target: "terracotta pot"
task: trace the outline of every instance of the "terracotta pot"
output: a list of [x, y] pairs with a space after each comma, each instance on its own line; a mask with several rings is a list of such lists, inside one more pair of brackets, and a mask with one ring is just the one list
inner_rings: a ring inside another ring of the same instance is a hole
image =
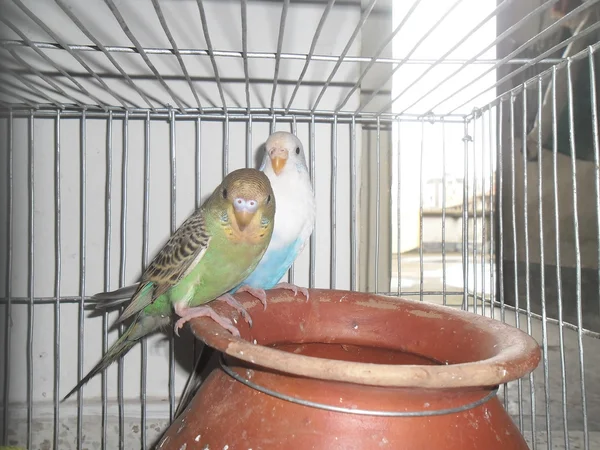
[[522, 377], [534, 369], [540, 361], [540, 347], [531, 337], [517, 329], [487, 318], [446, 307], [389, 297], [344, 291], [310, 290], [310, 301], [286, 291], [276, 290], [268, 292], [268, 309], [246, 293], [237, 297], [248, 309], [255, 323], [251, 329], [225, 304], [215, 308], [237, 319], [242, 338], [235, 338], [211, 320], [203, 318], [193, 321], [191, 327], [196, 336], [225, 355], [223, 365], [213, 371], [203, 384], [188, 407], [170, 427], [157, 447], [164, 449], [295, 449], [487, 449], [528, 449], [523, 437], [495, 395], [497, 385]]

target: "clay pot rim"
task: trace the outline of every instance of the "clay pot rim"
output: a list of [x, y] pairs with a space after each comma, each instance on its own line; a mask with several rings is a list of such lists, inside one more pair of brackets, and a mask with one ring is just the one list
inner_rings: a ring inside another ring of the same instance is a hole
[[[250, 342], [234, 336], [209, 318], [193, 319], [190, 323], [193, 334], [208, 345], [225, 354], [258, 366], [293, 375], [319, 379], [385, 387], [414, 387], [438, 389], [495, 386], [523, 377], [536, 368], [541, 358], [540, 347], [534, 339], [523, 331], [496, 320], [450, 307], [396, 297], [337, 290], [309, 289], [311, 301], [322, 296], [365, 295], [365, 301], [360, 305], [375, 307], [379, 303], [392, 303], [410, 307], [415, 314], [439, 314], [477, 328], [495, 337], [494, 354], [485, 359], [471, 362], [445, 365], [395, 365], [342, 361], [296, 354]], [[301, 293], [296, 297], [290, 297], [288, 291], [270, 289], [267, 293], [268, 303], [280, 301], [306, 302]], [[246, 293], [236, 294], [238, 300], [248, 299], [243, 304], [248, 307], [259, 303], [255, 298]]]

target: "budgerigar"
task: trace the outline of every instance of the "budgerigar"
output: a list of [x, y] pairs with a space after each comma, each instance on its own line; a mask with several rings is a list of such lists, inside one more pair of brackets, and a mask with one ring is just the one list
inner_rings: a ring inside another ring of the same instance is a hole
[[265, 298], [264, 290], [275, 288], [292, 289], [296, 294], [299, 289], [308, 298], [308, 290], [288, 283], [278, 283], [304, 248], [314, 228], [316, 209], [316, 205], [302, 143], [295, 135], [281, 130], [270, 135], [265, 144], [265, 155], [260, 169], [266, 174], [270, 181], [277, 201], [276, 223], [271, 241], [265, 254], [250, 276], [230, 293], [247, 291], [264, 301]]
[[98, 364], [87, 374], [63, 400], [69, 397], [92, 378], [129, 350], [139, 339], [160, 328], [169, 324], [173, 310], [180, 318], [175, 325], [175, 333], [190, 319], [203, 316], [210, 317], [235, 335], [240, 333], [229, 319], [218, 315], [207, 303], [217, 298], [226, 301], [241, 312], [248, 321], [248, 314], [241, 305], [230, 296], [220, 297], [244, 280], [256, 266], [264, 254], [272, 235], [275, 217], [275, 197], [268, 177], [256, 169], [239, 169], [228, 174], [204, 204], [189, 217], [172, 236], [144, 272], [138, 284], [95, 296], [101, 307], [121, 303], [132, 293], [131, 301], [116, 323], [134, 316], [133, 322], [122, 335], [109, 349]]
[[[288, 283], [278, 283], [305, 246], [314, 228], [316, 210], [316, 206], [309, 173], [306, 162], [303, 146], [299, 139], [291, 133], [279, 131], [272, 134], [267, 140], [265, 146], [265, 155], [260, 169], [265, 173], [271, 182], [277, 203], [274, 231], [266, 253], [250, 276], [238, 286], [230, 291], [230, 293], [246, 291], [258, 298], [266, 305], [266, 297], [264, 290], [276, 287], [290, 289], [296, 294], [299, 289], [308, 298], [308, 290]], [[177, 415], [184, 409], [198, 385], [196, 377], [197, 367], [191, 374], [183, 393], [176, 414]], [[227, 298], [233, 299], [232, 295]]]

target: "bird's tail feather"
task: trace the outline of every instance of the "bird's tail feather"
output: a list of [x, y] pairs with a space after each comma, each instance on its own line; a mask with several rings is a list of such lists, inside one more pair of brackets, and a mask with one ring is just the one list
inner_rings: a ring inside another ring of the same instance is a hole
[[139, 283], [136, 283], [132, 285], [123, 287], [113, 291], [100, 293], [96, 294], [89, 299], [89, 302], [94, 304], [96, 309], [105, 309], [103, 310], [111, 309], [124, 303], [130, 300], [136, 291]]
[[102, 358], [84, 378], [61, 400], [64, 401], [69, 397], [76, 392], [96, 375], [101, 372], [122, 356], [123, 356], [143, 337], [159, 329], [170, 321], [170, 317], [152, 316], [141, 314], [135, 320], [127, 329], [119, 339], [110, 347]]
[[64, 401], [76, 392], [96, 375], [104, 370], [122, 355], [123, 355], [137, 342], [135, 341], [128, 340], [128, 336], [130, 329], [128, 329], [109, 349], [102, 358], [84, 378], [61, 400]]

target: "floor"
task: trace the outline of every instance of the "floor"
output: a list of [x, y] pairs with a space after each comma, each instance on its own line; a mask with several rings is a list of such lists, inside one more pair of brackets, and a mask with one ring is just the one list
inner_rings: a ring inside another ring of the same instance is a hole
[[[508, 385], [505, 393], [501, 387], [499, 394], [516, 423], [521, 425], [522, 430], [531, 448], [565, 449], [565, 424], [568, 430], [570, 449], [584, 449], [583, 431], [584, 427], [580, 371], [580, 348], [583, 356], [584, 376], [590, 449], [600, 448], [600, 339], [582, 334], [580, 347], [577, 331], [563, 327], [564, 366], [566, 377], [563, 381], [561, 363], [561, 346], [559, 326], [553, 323], [547, 323], [547, 384], [544, 375], [544, 361], [540, 364], [531, 377]], [[425, 254], [423, 260], [423, 286], [425, 291], [443, 291], [444, 271], [447, 291], [460, 291], [463, 285], [462, 256], [454, 253], [447, 254], [445, 271], [441, 254]], [[419, 254], [403, 254], [401, 262], [402, 290], [406, 292], [418, 291], [421, 283]], [[530, 327], [530, 334], [542, 345], [542, 321], [535, 318], [527, 319], [527, 314], [518, 314], [506, 308], [504, 312], [505, 322], [514, 326], [518, 319], [520, 328], [525, 331]], [[482, 265], [476, 265], [475, 273], [470, 264], [468, 283], [470, 291], [476, 286], [480, 296], [483, 287], [488, 298], [492, 282], [488, 267], [482, 277]], [[459, 307], [463, 301], [462, 295], [446, 295], [446, 304]], [[398, 259], [394, 256], [392, 287], [392, 292], [398, 288]], [[502, 312], [499, 308], [490, 309], [486, 304], [484, 314], [500, 319]], [[444, 295], [424, 296], [424, 300], [444, 304]], [[563, 415], [563, 390], [566, 390], [566, 419]], [[484, 308], [479, 299], [476, 311], [481, 314]], [[531, 400], [531, 382], [533, 382], [535, 402]], [[474, 311], [472, 297], [469, 301], [469, 310]], [[549, 398], [549, 409], [547, 414], [546, 394]], [[420, 300], [418, 295], [405, 297]], [[532, 402], [536, 408], [532, 414]]]

